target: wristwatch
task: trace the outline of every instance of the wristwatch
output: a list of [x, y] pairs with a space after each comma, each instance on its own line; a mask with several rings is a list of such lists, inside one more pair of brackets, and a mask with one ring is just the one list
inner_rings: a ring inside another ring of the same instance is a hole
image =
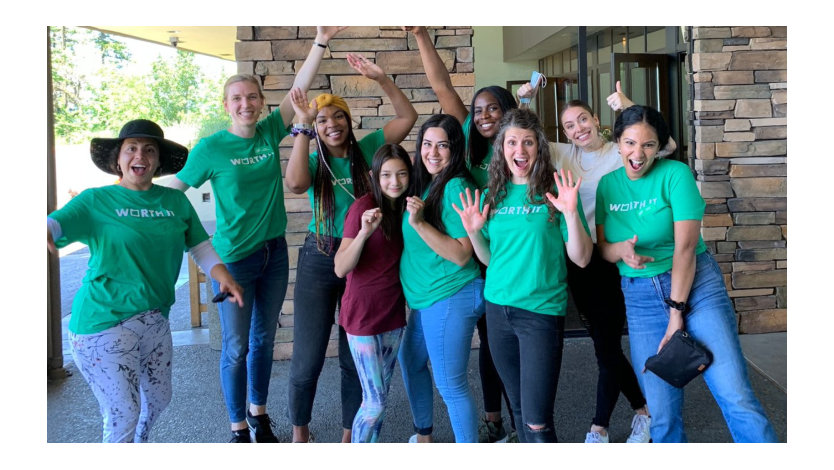
[[685, 313], [687, 309], [687, 305], [686, 302], [679, 302], [675, 301], [670, 298], [665, 298], [664, 301], [668, 306], [677, 310], [681, 312], [681, 313]]

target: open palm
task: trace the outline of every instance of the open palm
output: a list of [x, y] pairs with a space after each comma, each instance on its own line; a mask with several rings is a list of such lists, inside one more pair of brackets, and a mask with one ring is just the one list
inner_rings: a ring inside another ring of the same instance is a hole
[[471, 233], [476, 232], [482, 229], [486, 222], [489, 209], [489, 203], [484, 206], [483, 210], [479, 210], [480, 192], [476, 188], [473, 200], [469, 187], [465, 189], [466, 198], [464, 200], [464, 193], [459, 194], [462, 206], [462, 209], [457, 207], [457, 205], [452, 204], [453, 209], [457, 212], [467, 233]]
[[554, 197], [551, 193], [545, 193], [548, 200], [561, 212], [574, 212], [577, 210], [579, 197], [579, 189], [582, 180], [581, 176], [574, 184], [572, 172], [568, 171], [566, 177], [564, 168], [558, 172], [554, 172], [554, 178], [557, 189], [558, 197]]

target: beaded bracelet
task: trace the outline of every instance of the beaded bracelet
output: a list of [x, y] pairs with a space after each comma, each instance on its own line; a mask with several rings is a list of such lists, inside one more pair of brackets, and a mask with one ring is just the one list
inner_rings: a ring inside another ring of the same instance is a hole
[[312, 128], [305, 128], [293, 127], [290, 132], [293, 137], [295, 137], [299, 134], [303, 134], [307, 136], [312, 139], [313, 138], [314, 138], [316, 134], [314, 129]]

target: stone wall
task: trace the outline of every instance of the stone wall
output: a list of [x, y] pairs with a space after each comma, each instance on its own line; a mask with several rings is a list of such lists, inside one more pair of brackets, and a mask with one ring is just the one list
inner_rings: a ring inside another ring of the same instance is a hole
[[[413, 131], [402, 145], [411, 153], [414, 149], [414, 141], [418, 127], [431, 115], [440, 112], [440, 107], [424, 73], [414, 36], [398, 27], [350, 27], [331, 39], [315, 79], [308, 94], [310, 98], [326, 92], [343, 96], [351, 109], [355, 134], [358, 139], [383, 126], [394, 114], [393, 108], [376, 83], [359, 75], [350, 67], [345, 58], [349, 52], [359, 53], [378, 64], [404, 92], [420, 115]], [[269, 111], [278, 106], [291, 87], [295, 73], [301, 66], [309, 51], [316, 33], [316, 27], [245, 26], [238, 28], [235, 50], [239, 73], [255, 74], [261, 78]], [[285, 198], [288, 215], [287, 240], [289, 247], [290, 271], [289, 285], [276, 336], [274, 359], [288, 359], [292, 350], [293, 300], [298, 249], [303, 243], [311, 216], [311, 210], [307, 194], [297, 195], [285, 190]], [[474, 84], [474, 52], [472, 46], [473, 30], [468, 26], [428, 27], [440, 55], [450, 73], [452, 82], [465, 104], [471, 102]], [[288, 136], [281, 144], [280, 154], [284, 170], [294, 141]], [[334, 326], [327, 356], [337, 355], [336, 330]]]
[[742, 333], [787, 331], [786, 279], [787, 265], [786, 241], [787, 237], [787, 48], [786, 27], [693, 27], [691, 39], [693, 43], [691, 79], [694, 83], [693, 109], [696, 136], [689, 152], [694, 152], [698, 184], [707, 204], [702, 229], [703, 239], [716, 255], [738, 315], [739, 329]]

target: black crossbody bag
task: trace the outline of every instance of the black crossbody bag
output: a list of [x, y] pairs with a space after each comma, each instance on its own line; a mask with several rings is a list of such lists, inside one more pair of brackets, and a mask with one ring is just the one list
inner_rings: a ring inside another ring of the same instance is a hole
[[682, 388], [697, 376], [705, 371], [712, 362], [713, 357], [710, 351], [681, 329], [675, 332], [672, 337], [657, 354], [648, 358], [645, 363], [643, 374], [647, 369], [675, 387]]

